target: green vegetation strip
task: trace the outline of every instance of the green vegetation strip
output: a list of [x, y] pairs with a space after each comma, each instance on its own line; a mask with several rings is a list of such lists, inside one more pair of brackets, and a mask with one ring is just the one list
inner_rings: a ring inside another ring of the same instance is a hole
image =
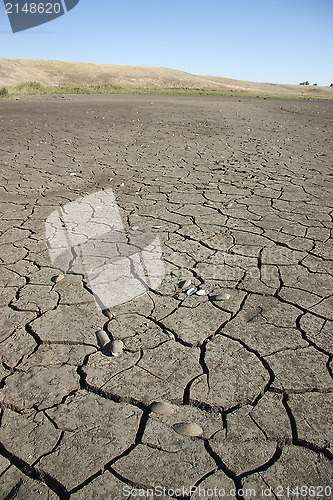
[[159, 89], [149, 88], [130, 88], [119, 85], [106, 84], [100, 85], [73, 86], [75, 85], [47, 86], [43, 85], [37, 82], [26, 82], [13, 87], [0, 87], [0, 99], [9, 98], [13, 98], [24, 95], [43, 95], [86, 94], [139, 94], [162, 95], [198, 95], [246, 97], [284, 98], [294, 99], [296, 98], [313, 99], [324, 99], [332, 100], [333, 98], [324, 96], [297, 95], [271, 94], [237, 90], [238, 91], [230, 90], [225, 91], [182, 88], [163, 88]]

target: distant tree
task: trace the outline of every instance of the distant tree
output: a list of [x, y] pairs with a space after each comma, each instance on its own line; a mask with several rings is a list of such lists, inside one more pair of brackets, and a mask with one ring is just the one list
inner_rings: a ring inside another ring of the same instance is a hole
[[333, 83], [332, 84], [331, 82], [330, 87], [333, 87]]
[[313, 86], [317, 86], [317, 83], [314, 83]]
[[307, 81], [306, 80], [305, 85], [309, 85], [309, 81]]

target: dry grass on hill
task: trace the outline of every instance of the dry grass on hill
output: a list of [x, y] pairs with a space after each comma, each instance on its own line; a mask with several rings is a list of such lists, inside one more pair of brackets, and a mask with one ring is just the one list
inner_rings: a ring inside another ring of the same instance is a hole
[[0, 58], [0, 86], [10, 90], [17, 86], [21, 86], [19, 90], [23, 91], [25, 82], [35, 82], [51, 90], [66, 86], [70, 89], [76, 86], [81, 87], [103, 87], [107, 90], [108, 86], [124, 90], [155, 91], [179, 90], [191, 92], [212, 92], [259, 95], [277, 95], [301, 97], [320, 97], [333, 98], [333, 87], [307, 86], [249, 82], [211, 76], [200, 76], [176, 70], [156, 67], [134, 66], [115, 65], [27, 59], [12, 59]]

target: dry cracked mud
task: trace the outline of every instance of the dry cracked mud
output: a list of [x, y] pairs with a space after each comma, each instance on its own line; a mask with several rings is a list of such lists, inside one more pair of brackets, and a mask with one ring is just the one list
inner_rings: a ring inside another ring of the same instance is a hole
[[[1, 197], [0, 262], [1, 266], [0, 397], [0, 498], [76, 500], [138, 498], [154, 493], [154, 498], [223, 498], [265, 498], [271, 491], [271, 498], [333, 498], [332, 469], [333, 448], [332, 247], [332, 186], [333, 102], [325, 101], [214, 97], [126, 96], [42, 96], [0, 103]], [[53, 281], [58, 272], [52, 266], [46, 242], [45, 221], [59, 206], [108, 188], [113, 189], [124, 226], [154, 227], [162, 244], [165, 276], [159, 287], [111, 310], [114, 317], [109, 318], [97, 307], [85, 274], [66, 274], [62, 280]], [[124, 350], [119, 357], [107, 355], [97, 344], [95, 332], [99, 328], [124, 342]], [[197, 438], [178, 434], [173, 425], [184, 422], [199, 424], [203, 432]], [[187, 295], [177, 284], [185, 279], [210, 292], [208, 296]], [[173, 406], [173, 414], [161, 415], [150, 412], [153, 401], [165, 401]]]

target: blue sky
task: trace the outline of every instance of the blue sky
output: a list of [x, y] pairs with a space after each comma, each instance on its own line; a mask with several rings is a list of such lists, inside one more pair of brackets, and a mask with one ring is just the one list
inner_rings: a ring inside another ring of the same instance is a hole
[[[46, 59], [101, 63], [168, 67], [196, 74], [220, 76], [245, 80], [278, 83], [298, 83], [305, 80], [320, 85], [328, 85], [333, 82], [333, 0], [167, 0], [126, 0], [122, 2], [110, 0], [81, 0], [76, 7], [64, 15], [48, 23], [26, 31], [13, 34], [3, 4], [0, 0], [0, 57], [35, 59]], [[20, 3], [25, 0], [13, 0]]]

